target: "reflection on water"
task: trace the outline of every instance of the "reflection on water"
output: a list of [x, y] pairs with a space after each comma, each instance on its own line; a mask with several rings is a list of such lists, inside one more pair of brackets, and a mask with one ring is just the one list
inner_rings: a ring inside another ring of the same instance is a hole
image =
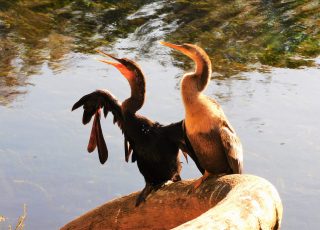
[[319, 2], [317, 0], [313, 1], [218, 1], [214, 0], [206, 1], [192, 1], [178, 0], [173, 7], [175, 14], [171, 14], [168, 18], [172, 19], [179, 18], [179, 28], [168, 36], [170, 39], [178, 42], [187, 40], [192, 43], [196, 42], [202, 45], [210, 55], [213, 61], [213, 69], [226, 75], [231, 75], [243, 70], [250, 70], [247, 65], [249, 63], [254, 63], [258, 62], [266, 65], [295, 68], [301, 66], [312, 65], [312, 61], [304, 59], [303, 56], [308, 57], [314, 57], [319, 54], [320, 48], [319, 40], [320, 36], [319, 28], [320, 12]]
[[[172, 52], [155, 41], [162, 40], [196, 42], [206, 48], [212, 59], [215, 72], [206, 93], [219, 101], [241, 137], [245, 151], [245, 171], [267, 178], [278, 188], [284, 203], [284, 229], [315, 229], [320, 223], [317, 214], [320, 206], [318, 195], [320, 191], [319, 176], [320, 152], [318, 123], [320, 71], [319, 60], [314, 64], [312, 58], [319, 54], [319, 8], [316, 1], [178, 1], [90, 1], [84, 0], [8, 1], [0, 0], [0, 105], [0, 121], [0, 218], [3, 214], [7, 219], [6, 224], [15, 224], [24, 204], [28, 206], [26, 229], [57, 229], [73, 218], [115, 197], [127, 194], [142, 188], [144, 182], [135, 164], [127, 164], [124, 160], [121, 131], [113, 125], [110, 116], [102, 123], [110, 151], [109, 160], [104, 166], [100, 166], [96, 152], [90, 155], [85, 152], [91, 126], [81, 126], [81, 110], [70, 113], [70, 108], [79, 97], [98, 88], [107, 88], [121, 100], [128, 96], [129, 87], [125, 79], [120, 77], [118, 71], [94, 60], [97, 54], [88, 54], [98, 47], [122, 57], [133, 58], [139, 62], [147, 76], [147, 101], [140, 113], [164, 123], [180, 120], [184, 116], [179, 89], [180, 78], [190, 62], [176, 52]], [[193, 178], [199, 176], [195, 164], [183, 162], [183, 178]], [[297, 67], [303, 65], [317, 65], [311, 68], [299, 69], [271, 68], [267, 66]]]
[[[66, 0], [52, 1], [19, 0], [13, 1], [0, 0], [0, 104], [4, 105], [10, 103], [16, 95], [24, 92], [18, 87], [26, 85], [28, 76], [39, 73], [43, 64], [47, 62], [52, 71], [59, 71], [67, 66], [66, 55], [72, 51], [84, 53], [91, 53], [96, 47], [107, 46], [118, 39], [123, 39], [129, 36], [136, 36], [137, 42], [135, 46], [127, 44], [135, 50], [139, 50], [139, 55], [154, 56], [158, 49], [154, 41], [166, 39], [175, 42], [195, 42], [206, 48], [212, 59], [214, 70], [222, 76], [227, 77], [242, 71], [247, 71], [261, 68], [261, 64], [274, 66], [295, 68], [301, 66], [312, 65], [314, 61], [310, 57], [315, 58], [320, 52], [320, 43], [319, 22], [320, 8], [317, 0], [307, 1], [219, 1], [215, 0], [205, 1], [187, 1], [183, 0], [169, 1], [164, 0], [106, 1], [101, 0], [93, 1], [82, 0], [76, 1]], [[175, 62], [179, 66], [184, 68], [188, 66]]]
[[58, 71], [62, 69], [67, 65], [63, 62], [71, 50], [78, 52], [92, 52], [97, 46], [106, 45], [118, 38], [125, 37], [148, 19], [148, 15], [130, 19], [124, 19], [129, 15], [137, 11], [145, 1], [111, 1], [107, 2], [103, 1], [54, 1], [50, 0], [46, 1], [9, 1], [1, 0], [0, 3], [0, 72], [0, 104], [7, 104], [13, 99], [12, 92], [17, 94], [22, 92], [17, 89], [21, 86], [25, 86], [28, 76], [38, 74], [44, 63], [48, 63], [48, 66], [54, 71]]

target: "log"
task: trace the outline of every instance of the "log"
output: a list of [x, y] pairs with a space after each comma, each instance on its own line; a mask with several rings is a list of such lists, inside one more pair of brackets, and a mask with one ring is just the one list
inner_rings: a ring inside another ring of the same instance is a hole
[[217, 177], [209, 177], [197, 190], [193, 189], [192, 182], [195, 180], [183, 181], [169, 184], [164, 186], [157, 191], [150, 194], [145, 202], [138, 207], [134, 207], [138, 192], [113, 200], [84, 214], [62, 227], [61, 230], [84, 230], [90, 229], [94, 230], [113, 229], [174, 229], [178, 230], [183, 229], [279, 229], [281, 224], [283, 209], [281, 201], [278, 193], [274, 186], [265, 179], [252, 175], [234, 175], [236, 174]]

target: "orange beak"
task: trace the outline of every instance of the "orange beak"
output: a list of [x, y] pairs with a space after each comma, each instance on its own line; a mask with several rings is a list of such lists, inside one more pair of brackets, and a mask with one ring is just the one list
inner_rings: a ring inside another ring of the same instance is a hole
[[163, 45], [179, 51], [183, 53], [187, 51], [184, 50], [186, 50], [182, 45], [178, 45], [162, 41], [158, 42]]
[[125, 65], [120, 62], [121, 59], [117, 58], [112, 55], [102, 52], [104, 51], [97, 50], [97, 52], [103, 55], [111, 58], [117, 61], [118, 62], [113, 62], [106, 60], [100, 59], [96, 59], [99, 61], [108, 64], [112, 65], [118, 69], [122, 74], [124, 77], [128, 79], [132, 77], [133, 76], [133, 72], [128, 69]]
[[197, 54], [195, 47], [192, 46], [194, 45], [188, 44], [178, 45], [162, 41], [160, 41], [160, 45], [161, 44], [165, 46], [169, 47], [178, 51], [179, 51], [190, 58], [195, 62], [199, 64], [201, 63], [201, 60]]
[[159, 43], [165, 46], [169, 47], [178, 51], [179, 51], [192, 59], [194, 59], [194, 56], [192, 52], [183, 45], [178, 45], [162, 41], [159, 42]]

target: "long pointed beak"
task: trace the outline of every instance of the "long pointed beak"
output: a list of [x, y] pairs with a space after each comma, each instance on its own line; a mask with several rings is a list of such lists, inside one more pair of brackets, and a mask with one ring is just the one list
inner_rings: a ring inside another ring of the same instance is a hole
[[115, 62], [113, 62], [101, 59], [95, 59], [97, 60], [104, 63], [112, 65], [116, 67], [122, 65], [122, 64]]
[[97, 59], [97, 60], [104, 63], [112, 65], [118, 69], [122, 74], [123, 76], [129, 80], [133, 75], [134, 75], [132, 71], [129, 70], [125, 64], [123, 64], [121, 59], [117, 58], [112, 55], [102, 52], [104, 51], [97, 50], [97, 52], [107, 57], [109, 57], [117, 61], [118, 62], [107, 61], [109, 60]]
[[123, 66], [120, 62], [119, 64], [120, 60], [119, 59], [110, 54], [108, 54], [102, 51], [98, 50], [96, 50], [96, 51], [104, 56], [111, 58], [117, 61], [118, 62], [114, 62], [102, 59], [97, 59], [98, 61], [108, 64], [112, 65], [119, 69], [120, 68]]
[[178, 45], [162, 41], [158, 42], [163, 45], [179, 51], [186, 55], [187, 55], [188, 51], [188, 50], [181, 45]]
[[115, 60], [119, 61], [119, 59], [110, 54], [108, 54], [100, 50], [97, 50], [95, 51], [103, 55], [104, 56], [109, 57]]
[[167, 46], [180, 52], [192, 59], [192, 60], [198, 64], [199, 64], [203, 61], [201, 55], [198, 55], [199, 52], [198, 51], [196, 47], [190, 44], [184, 43], [186, 44], [180, 45], [178, 45], [162, 41], [160, 41], [160, 44]]

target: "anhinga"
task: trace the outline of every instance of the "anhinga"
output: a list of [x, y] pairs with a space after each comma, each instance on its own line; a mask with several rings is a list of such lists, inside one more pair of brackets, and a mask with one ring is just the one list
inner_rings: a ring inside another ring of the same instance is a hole
[[[185, 153], [189, 154], [191, 158], [196, 160], [189, 143], [185, 143], [182, 121], [165, 126], [162, 125], [136, 113], [144, 104], [145, 96], [145, 79], [140, 67], [134, 62], [125, 58], [117, 58], [111, 55], [99, 51], [100, 53], [117, 61], [118, 62], [112, 62], [105, 60], [99, 60], [105, 63], [115, 66], [128, 81], [131, 89], [131, 96], [120, 104], [118, 100], [110, 93], [106, 90], [98, 90], [81, 98], [73, 107], [72, 110], [76, 109], [83, 105], [84, 110], [83, 119], [84, 124], [88, 123], [93, 115], [95, 114], [92, 130], [88, 147], [89, 152], [93, 151], [97, 145], [98, 149], [100, 162], [103, 164], [107, 159], [108, 155], [108, 151], [102, 134], [100, 122], [100, 111], [103, 107], [105, 117], [110, 110], [114, 117], [114, 121], [118, 124], [124, 135], [125, 160], [128, 162], [129, 157], [132, 152], [132, 162], [136, 161], [140, 172], [144, 177], [146, 183], [145, 187], [139, 195], [136, 202], [136, 207], [145, 199], [149, 193], [160, 188], [167, 180], [177, 181], [181, 180], [180, 176], [181, 164], [178, 156], [179, 148]], [[195, 161], [200, 171], [204, 171], [196, 161]]]
[[241, 142], [228, 120], [219, 104], [213, 99], [207, 96], [202, 93], [208, 84], [211, 74], [211, 62], [205, 51], [201, 48], [192, 44], [187, 44], [177, 45], [165, 42], [160, 42], [161, 44], [179, 51], [192, 59], [195, 63], [195, 71], [185, 74], [181, 82], [181, 92], [185, 110], [185, 121], [186, 135], [189, 140], [201, 167], [205, 169], [204, 175], [195, 182], [194, 187], [196, 188], [211, 174], [241, 174], [243, 169], [243, 155]]

